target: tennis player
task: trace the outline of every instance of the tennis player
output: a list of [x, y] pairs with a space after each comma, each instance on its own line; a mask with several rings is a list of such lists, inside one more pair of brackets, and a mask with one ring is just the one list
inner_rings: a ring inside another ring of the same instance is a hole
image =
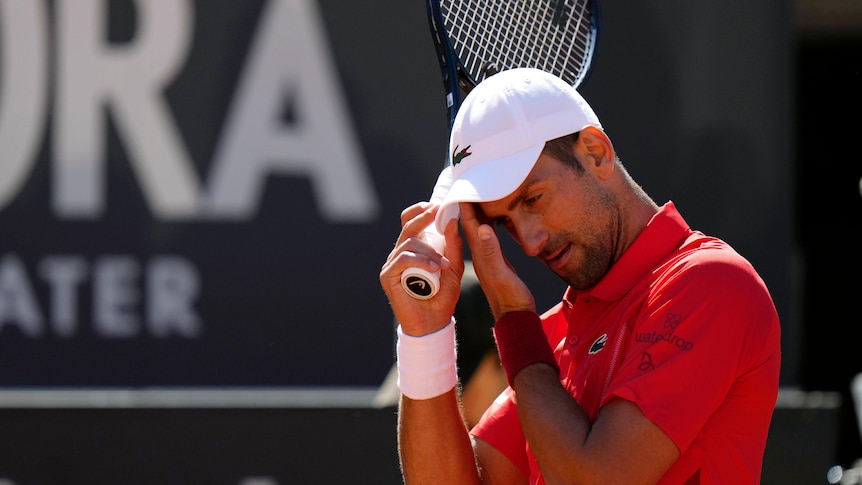
[[[780, 323], [768, 289], [751, 264], [724, 241], [691, 229], [671, 201], [658, 206], [628, 174], [595, 113], [579, 93], [558, 78], [535, 69], [511, 69], [484, 80], [467, 97], [458, 114], [450, 139], [455, 181], [442, 204], [418, 203], [402, 211], [402, 231], [379, 276], [398, 323], [397, 357], [400, 392], [398, 434], [401, 465], [406, 484], [759, 484], [766, 440], [778, 392], [780, 361]], [[467, 430], [459, 405], [453, 315], [464, 265], [464, 241], [495, 320], [493, 332], [509, 385], [472, 428]], [[502, 254], [496, 227], [508, 231], [526, 254], [537, 258], [569, 285], [558, 305], [539, 314], [531, 292]], [[399, 274], [412, 265], [441, 273], [441, 291], [428, 301], [411, 298], [402, 288]], [[445, 231], [446, 247], [441, 255], [419, 238], [423, 228], [432, 222]]]

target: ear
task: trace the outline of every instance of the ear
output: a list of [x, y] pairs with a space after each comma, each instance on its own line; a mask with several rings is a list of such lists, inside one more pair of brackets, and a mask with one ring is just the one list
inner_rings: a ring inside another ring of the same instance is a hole
[[578, 156], [584, 165], [586, 169], [595, 172], [598, 177], [604, 179], [610, 176], [613, 171], [615, 164], [615, 151], [611, 141], [607, 135], [601, 129], [591, 126], [589, 126], [580, 131], [576, 148]]

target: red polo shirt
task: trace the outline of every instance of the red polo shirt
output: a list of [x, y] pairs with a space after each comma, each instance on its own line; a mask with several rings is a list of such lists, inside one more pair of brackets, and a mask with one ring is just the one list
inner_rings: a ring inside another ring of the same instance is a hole
[[[780, 366], [780, 329], [777, 313], [766, 286], [750, 264], [724, 241], [691, 230], [670, 201], [660, 210], [603, 279], [590, 291], [567, 290], [563, 301], [542, 316], [545, 330], [559, 363], [561, 382], [594, 421], [600, 408], [615, 396], [635, 402], [647, 417], [667, 433], [682, 454], [659, 484], [759, 484], [768, 429], [777, 397]], [[508, 388], [492, 405], [471, 433], [496, 447], [517, 465], [532, 484], [544, 484], [537, 462], [527, 446], [517, 416], [513, 392]]]

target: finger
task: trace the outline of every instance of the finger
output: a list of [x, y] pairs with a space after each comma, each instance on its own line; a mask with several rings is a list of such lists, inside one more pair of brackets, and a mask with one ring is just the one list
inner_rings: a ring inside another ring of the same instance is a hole
[[413, 237], [403, 240], [392, 250], [387, 258], [386, 265], [392, 268], [395, 275], [399, 275], [408, 268], [413, 267], [418, 267], [433, 272], [445, 267], [449, 267], [451, 263], [431, 245], [419, 237]]
[[441, 275], [443, 283], [455, 289], [456, 293], [460, 293], [460, 285], [464, 270], [463, 241], [459, 232], [458, 219], [452, 219], [447, 224], [444, 230], [445, 243], [444, 256], [439, 262], [445, 271], [441, 272]]
[[465, 229], [469, 228], [472, 232], [480, 223], [486, 222], [484, 215], [476, 205], [472, 203], [459, 203], [459, 209], [461, 222]]
[[427, 209], [431, 204], [427, 202], [419, 202], [404, 209], [401, 214], [401, 223], [402, 227], [409, 221]]
[[409, 207], [402, 212], [402, 230], [396, 242], [396, 246], [400, 245], [410, 238], [417, 238], [421, 237], [422, 231], [433, 222], [438, 206], [422, 202]]
[[[381, 273], [381, 278], [391, 282], [395, 281], [396, 276], [400, 278], [400, 274], [408, 268], [421, 268], [433, 273], [451, 266], [449, 259], [443, 254], [446, 250], [446, 244], [441, 236], [437, 235], [434, 242], [428, 240], [430, 235], [425, 233], [425, 229], [432, 229], [434, 218], [439, 208], [438, 205], [421, 202], [409, 207], [402, 212], [403, 228], [393, 249], [387, 257], [387, 265], [384, 269], [386, 273]], [[460, 237], [453, 241], [453, 251], [461, 251]], [[457, 222], [455, 231], [457, 234]]]
[[444, 235], [446, 242], [444, 254], [445, 258], [448, 262], [460, 260], [463, 260], [463, 241], [459, 232], [458, 223], [458, 219], [453, 218], [449, 221], [444, 229]]
[[[500, 249], [500, 245], [493, 227], [487, 223], [487, 219], [481, 211], [475, 204], [467, 203], [462, 203], [460, 207], [461, 217], [461, 223], [464, 229], [465, 237], [469, 246], [474, 259], [481, 258], [484, 260], [494, 257], [495, 253], [499, 254], [499, 258], [503, 259], [502, 253]], [[485, 238], [480, 240], [480, 237]]]
[[495, 276], [504, 270], [506, 273], [510, 273], [511, 269], [504, 259], [498, 237], [493, 228], [487, 224], [477, 224], [476, 232], [477, 248], [471, 248], [475, 259], [477, 258], [481, 259], [482, 264], [486, 271], [492, 271]]

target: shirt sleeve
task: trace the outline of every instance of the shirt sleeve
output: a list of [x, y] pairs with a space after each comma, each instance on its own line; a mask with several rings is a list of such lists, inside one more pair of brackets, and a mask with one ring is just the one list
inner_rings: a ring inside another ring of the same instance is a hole
[[510, 459], [526, 478], [530, 476], [529, 464], [526, 452], [526, 440], [523, 434], [517, 412], [514, 393], [511, 388], [506, 388], [488, 408], [480, 420], [471, 431], [472, 435], [490, 444]]

